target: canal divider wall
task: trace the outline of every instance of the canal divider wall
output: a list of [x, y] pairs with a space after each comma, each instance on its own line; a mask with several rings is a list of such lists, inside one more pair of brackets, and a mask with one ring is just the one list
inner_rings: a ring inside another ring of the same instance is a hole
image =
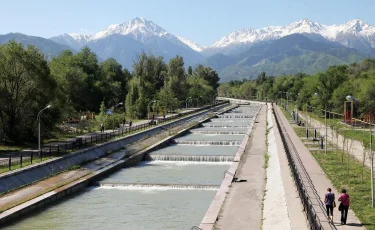
[[[22, 204], [0, 213], [0, 226], [3, 226], [27, 215], [34, 211], [44, 207], [71, 195], [76, 194], [85, 188], [91, 185], [98, 185], [97, 181], [122, 168], [134, 166], [143, 161], [148, 159], [147, 155], [151, 152], [167, 145], [175, 138], [185, 135], [191, 129], [198, 126], [202, 123], [208, 121], [212, 118], [218, 116], [215, 114], [212, 115], [197, 122], [197, 123], [178, 132], [174, 135], [168, 137], [128, 157], [128, 158], [117, 161], [98, 170], [76, 181], [70, 183], [26, 202]], [[218, 113], [223, 113], [230, 110], [236, 107], [230, 107]], [[228, 105], [227, 103], [226, 105], [218, 107], [216, 110], [221, 109]]]
[[167, 129], [180, 125], [192, 119], [207, 113], [214, 112], [225, 107], [229, 103], [225, 103], [215, 107], [181, 118], [181, 119], [169, 122], [144, 131], [127, 136], [104, 143], [93, 146], [87, 148], [61, 157], [55, 158], [36, 164], [28, 166], [24, 168], [5, 173], [0, 176], [0, 194], [19, 188], [43, 179], [51, 175], [59, 173], [75, 165], [79, 165], [99, 158], [104, 156], [109, 152], [120, 150], [130, 144], [137, 142], [166, 130]]
[[[218, 218], [221, 209], [223, 205], [231, 184], [234, 178], [242, 156], [244, 152], [254, 125], [256, 119], [259, 114], [262, 107], [266, 103], [256, 103], [261, 104], [255, 116], [251, 118], [251, 122], [249, 127], [239, 147], [238, 148], [233, 161], [230, 167], [225, 173], [224, 178], [221, 184], [219, 189], [211, 203], [199, 227], [200, 229], [205, 230], [212, 230]], [[251, 103], [253, 102], [247, 101]]]

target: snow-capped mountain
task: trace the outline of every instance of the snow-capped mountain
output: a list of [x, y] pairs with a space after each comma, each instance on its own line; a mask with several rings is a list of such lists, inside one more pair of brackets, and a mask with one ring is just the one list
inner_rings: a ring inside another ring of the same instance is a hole
[[204, 59], [198, 52], [203, 48], [188, 40], [175, 36], [153, 22], [145, 19], [137, 17], [131, 21], [119, 24], [113, 24], [98, 32], [93, 34], [64, 34], [50, 39], [54, 41], [71, 47], [78, 50], [86, 45], [95, 52], [103, 59], [112, 57], [118, 60], [123, 66], [130, 68], [133, 62], [141, 52], [151, 53], [159, 56], [163, 56], [167, 61], [171, 58], [177, 55], [183, 56], [186, 64], [191, 65], [195, 64]]
[[182, 37], [178, 36], [176, 37], [182, 42], [187, 45], [194, 50], [198, 52], [202, 52], [206, 47], [202, 46], [199, 45], [190, 40], [188, 40]]
[[231, 54], [236, 52], [240, 48], [248, 47], [257, 42], [270, 40], [274, 40], [293, 34], [320, 35], [324, 38], [330, 41], [339, 43], [350, 48], [355, 48], [359, 50], [364, 51], [369, 48], [375, 48], [375, 27], [372, 26], [359, 19], [352, 20], [340, 25], [332, 25], [330, 26], [311, 21], [308, 19], [303, 19], [285, 26], [271, 26], [259, 29], [251, 29], [251, 28], [235, 31], [218, 40], [204, 51], [205, 52], [210, 54], [217, 53]]
[[53, 40], [68, 45], [72, 45], [76, 40], [75, 46], [85, 46], [88, 42], [100, 40], [112, 35], [127, 35], [144, 44], [146, 44], [154, 40], [155, 37], [163, 38], [167, 39], [176, 44], [182, 46], [187, 46], [195, 51], [200, 52], [204, 49], [200, 46], [189, 40], [179, 37], [167, 32], [167, 31], [153, 22], [149, 21], [142, 17], [138, 17], [128, 22], [120, 24], [114, 24], [109, 26], [103, 30], [98, 32], [94, 34], [83, 34], [75, 33], [59, 35], [59, 36], [51, 38]]

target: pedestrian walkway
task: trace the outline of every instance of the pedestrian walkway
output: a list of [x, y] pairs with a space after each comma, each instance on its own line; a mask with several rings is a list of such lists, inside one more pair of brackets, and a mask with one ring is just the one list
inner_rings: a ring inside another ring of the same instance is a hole
[[[290, 139], [298, 153], [301, 162], [308, 175], [311, 180], [312, 190], [317, 190], [320, 201], [324, 200], [324, 196], [328, 187], [330, 187], [337, 197], [339, 193], [327, 177], [314, 158], [298, 136], [296, 134], [288, 120], [284, 116], [279, 107], [275, 107], [275, 112], [279, 115], [280, 121], [285, 128], [284, 132], [288, 134]], [[366, 229], [362, 227], [359, 221], [352, 210], [349, 211], [347, 222], [347, 225], [340, 225], [340, 214], [336, 207], [334, 210], [334, 227], [338, 229]], [[320, 219], [320, 222], [325, 226], [329, 226], [328, 219], [321, 218], [325, 216], [325, 207], [323, 206], [323, 202], [318, 202], [313, 205], [320, 208], [315, 210]]]
[[222, 230], [235, 229], [261, 229], [262, 225], [262, 201], [264, 192], [265, 180], [265, 171], [263, 167], [264, 163], [264, 154], [267, 149], [265, 142], [266, 140], [266, 106], [263, 106], [254, 124], [254, 127], [244, 153], [241, 158], [240, 164], [236, 174], [236, 178], [247, 180], [246, 182], [236, 183], [232, 183], [229, 191], [225, 199], [223, 206], [216, 223], [214, 229]]

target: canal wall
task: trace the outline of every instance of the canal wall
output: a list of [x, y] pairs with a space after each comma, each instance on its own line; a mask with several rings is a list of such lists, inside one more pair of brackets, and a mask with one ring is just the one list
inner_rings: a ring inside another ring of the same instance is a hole
[[[199, 228], [203, 230], [212, 230], [218, 218], [221, 209], [224, 203], [226, 196], [229, 191], [231, 183], [232, 183], [239, 165], [242, 156], [244, 152], [252, 131], [256, 119], [262, 107], [266, 103], [259, 103], [260, 105], [258, 110], [255, 116], [251, 118], [250, 126], [247, 131], [235, 155], [233, 162], [229, 168], [226, 172], [223, 180], [218, 191], [215, 196], [202, 221]], [[240, 103], [245, 103], [244, 101]], [[248, 102], [250, 101], [245, 101]]]
[[99, 158], [106, 155], [109, 152], [120, 150], [128, 145], [142, 140], [149, 137], [157, 134], [165, 130], [179, 125], [189, 120], [210, 112], [216, 111], [223, 108], [228, 105], [227, 103], [197, 113], [162, 125], [156, 126], [150, 129], [124, 137], [93, 146], [87, 148], [76, 152], [64, 155], [64, 156], [51, 159], [38, 164], [31, 165], [23, 168], [5, 173], [0, 176], [0, 194], [5, 193], [41, 180], [51, 175], [59, 173], [75, 165], [79, 165]]
[[[148, 153], [167, 145], [175, 138], [179, 137], [187, 133], [190, 129], [200, 125], [202, 122], [206, 122], [217, 115], [213, 114], [212, 116], [203, 119], [197, 122], [197, 124], [193, 125], [178, 132], [174, 135], [170, 136], [139, 152], [132, 155], [128, 158], [117, 161], [78, 180], [61, 187], [24, 203], [15, 207], [0, 213], [0, 226], [11, 223], [15, 220], [22, 218], [34, 211], [44, 207], [71, 195], [76, 194], [85, 188], [90, 185], [96, 184], [98, 180], [108, 176], [110, 174], [125, 167], [129, 167], [134, 166], [148, 158], [147, 157]], [[223, 113], [234, 108], [231, 107], [219, 112]], [[215, 110], [221, 109], [226, 105], [220, 107]]]

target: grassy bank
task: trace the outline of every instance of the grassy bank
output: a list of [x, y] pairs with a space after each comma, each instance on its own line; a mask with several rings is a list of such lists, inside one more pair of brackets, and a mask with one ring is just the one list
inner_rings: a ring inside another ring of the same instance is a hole
[[366, 229], [371, 230], [375, 230], [375, 208], [371, 208], [371, 179], [370, 181], [371, 173], [369, 168], [365, 167], [353, 157], [347, 154], [345, 154], [341, 151], [324, 153], [324, 151], [312, 151], [313, 155], [323, 170], [334, 185], [339, 191], [343, 188], [346, 188], [351, 198], [351, 208], [360, 221], [365, 225]]
[[[365, 227], [369, 230], [375, 230], [375, 208], [371, 208], [371, 172], [369, 168], [362, 165], [362, 163], [357, 160], [352, 156], [336, 148], [334, 151], [329, 151], [325, 155], [324, 150], [316, 151], [311, 151], [312, 154], [335, 187], [340, 191], [342, 188], [346, 188], [351, 197], [351, 208], [355, 213], [355, 214]], [[364, 137], [364, 132], [359, 130], [344, 129], [346, 130], [341, 130], [340, 134], [344, 135], [348, 138], [359, 140]], [[305, 137], [305, 128], [294, 127], [296, 134], [300, 137]], [[281, 110], [289, 121], [291, 118], [290, 113], [281, 108]]]

